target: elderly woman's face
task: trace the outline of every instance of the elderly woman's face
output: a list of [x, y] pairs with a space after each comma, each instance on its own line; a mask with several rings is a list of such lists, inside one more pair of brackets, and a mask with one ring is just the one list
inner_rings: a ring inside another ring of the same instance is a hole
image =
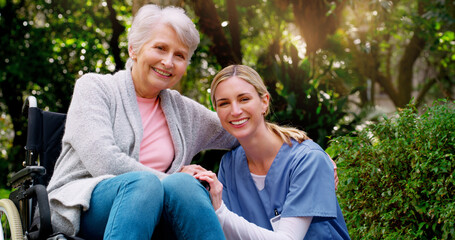
[[145, 98], [152, 98], [157, 96], [161, 90], [169, 88], [176, 84], [182, 77], [186, 70], [189, 60], [189, 48], [180, 41], [174, 29], [166, 25], [158, 25], [153, 29], [153, 33], [149, 41], [144, 44], [139, 53], [131, 53], [131, 57], [135, 62], [132, 69], [133, 80], [137, 96]]

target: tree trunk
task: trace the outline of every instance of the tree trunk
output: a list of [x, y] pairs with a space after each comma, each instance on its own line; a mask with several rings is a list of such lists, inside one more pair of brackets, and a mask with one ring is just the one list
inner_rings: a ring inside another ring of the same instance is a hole
[[124, 68], [124, 63], [120, 56], [119, 40], [119, 36], [124, 32], [125, 28], [117, 19], [117, 14], [115, 10], [112, 5], [112, 0], [107, 0], [107, 4], [109, 11], [109, 18], [112, 25], [112, 28], [113, 32], [111, 38], [109, 42], [111, 54], [113, 55], [116, 67], [115, 68], [116, 71], [120, 70]]
[[400, 60], [399, 66], [398, 85], [398, 90], [399, 94], [397, 107], [405, 107], [410, 101], [412, 97], [413, 85], [413, 68], [414, 64], [425, 46], [426, 41], [418, 36], [418, 32], [417, 28], [413, 36], [410, 41], [410, 43], [406, 46], [404, 54]]
[[227, 5], [229, 20], [229, 28], [231, 36], [231, 43], [233, 50], [233, 52], [238, 62], [242, 59], [242, 55], [240, 41], [240, 31], [238, 15], [237, 11], [236, 2], [235, 0], [227, 0]]
[[[341, 18], [341, 12], [344, 6], [345, 0], [334, 0], [330, 1], [312, 0], [291, 0], [293, 7], [293, 11], [296, 25], [298, 26], [307, 46], [307, 52], [311, 54], [317, 51], [317, 50], [325, 47], [327, 36], [333, 34], [338, 26]], [[331, 10], [329, 4], [334, 4], [336, 9]], [[284, 4], [288, 2], [288, 0], [284, 0]], [[330, 14], [328, 14], [330, 10]]]
[[[413, 85], [413, 66], [423, 50], [427, 41], [419, 36], [421, 31], [420, 26], [416, 26], [414, 30], [413, 35], [408, 45], [406, 46], [405, 51], [399, 63], [398, 87], [399, 97], [399, 101], [397, 107], [405, 107], [410, 101], [412, 97]], [[418, 12], [420, 15], [424, 13], [424, 8], [423, 4], [420, 0], [418, 3]]]
[[231, 46], [228, 41], [221, 27], [221, 22], [214, 4], [212, 0], [189, 0], [189, 3], [192, 7], [199, 19], [198, 25], [199, 25], [201, 31], [211, 39], [212, 43], [210, 47], [210, 51], [214, 54], [218, 62], [223, 68], [231, 64], [237, 64], [241, 63], [241, 60], [236, 58]]

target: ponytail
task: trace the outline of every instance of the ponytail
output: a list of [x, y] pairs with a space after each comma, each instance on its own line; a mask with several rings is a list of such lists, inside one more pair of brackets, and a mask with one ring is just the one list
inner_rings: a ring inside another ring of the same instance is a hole
[[305, 132], [295, 128], [290, 127], [286, 127], [280, 126], [276, 124], [268, 122], [266, 122], [266, 127], [271, 131], [277, 135], [285, 142], [289, 145], [292, 146], [291, 138], [292, 139], [293, 139], [299, 143], [301, 143], [306, 140], [310, 139]]

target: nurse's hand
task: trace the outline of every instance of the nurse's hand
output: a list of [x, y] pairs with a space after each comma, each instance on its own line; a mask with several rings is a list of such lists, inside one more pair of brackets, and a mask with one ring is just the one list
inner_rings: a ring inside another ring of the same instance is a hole
[[335, 186], [335, 190], [339, 189], [338, 188], [339, 181], [337, 173], [337, 166], [335, 162], [331, 159], [332, 162], [334, 166], [334, 176]]
[[193, 176], [195, 177], [195, 178], [200, 180], [205, 181], [210, 184], [210, 190], [209, 192], [211, 197], [213, 208], [214, 206], [215, 211], [219, 208], [220, 208], [222, 201], [222, 194], [223, 186], [221, 182], [217, 178], [216, 174], [211, 171], [206, 171], [204, 172], [200, 172]]
[[193, 176], [194, 176], [198, 173], [207, 171], [207, 170], [199, 165], [193, 164], [189, 165], [187, 165], [182, 167], [179, 172], [182, 172], [187, 173]]

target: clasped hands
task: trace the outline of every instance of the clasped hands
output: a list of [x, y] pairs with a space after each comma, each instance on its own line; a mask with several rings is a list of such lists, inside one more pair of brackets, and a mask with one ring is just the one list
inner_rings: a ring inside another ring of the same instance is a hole
[[[222, 183], [218, 180], [217, 175], [213, 172], [207, 170], [199, 165], [193, 164], [181, 167], [180, 171], [191, 175], [200, 181], [204, 181], [210, 184], [208, 188], [213, 206], [216, 211], [221, 205], [222, 201], [222, 193], [223, 187]], [[336, 163], [332, 160], [334, 167], [334, 171], [335, 189], [337, 189], [339, 180], [338, 180]]]
[[217, 176], [214, 172], [207, 170], [199, 165], [193, 164], [192, 165], [188, 165], [181, 168], [180, 172], [183, 172], [191, 175], [200, 181], [204, 181], [208, 183], [210, 187], [208, 188], [213, 206], [216, 211], [221, 205], [222, 201], [222, 193], [223, 187], [222, 183], [218, 180]]

